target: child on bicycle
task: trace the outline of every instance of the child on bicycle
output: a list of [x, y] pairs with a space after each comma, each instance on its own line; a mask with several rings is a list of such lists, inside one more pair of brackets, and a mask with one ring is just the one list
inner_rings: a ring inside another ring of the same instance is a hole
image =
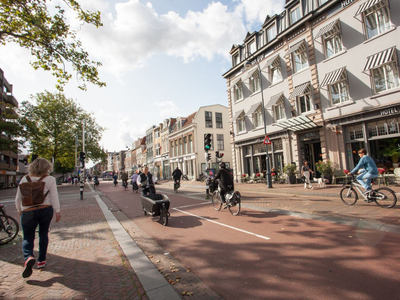
[[363, 148], [358, 151], [358, 153], [361, 158], [357, 165], [350, 173], [351, 174], [355, 174], [359, 169], [363, 168], [364, 170], [357, 177], [358, 182], [363, 186], [365, 190], [362, 194], [367, 194], [371, 192], [372, 191], [371, 184], [371, 180], [378, 177], [379, 175], [378, 169], [374, 161], [371, 157], [367, 155], [367, 150]]

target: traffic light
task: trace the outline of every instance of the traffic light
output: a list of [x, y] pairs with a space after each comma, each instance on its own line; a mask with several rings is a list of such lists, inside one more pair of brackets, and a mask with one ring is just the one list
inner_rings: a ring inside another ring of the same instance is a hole
[[204, 139], [204, 147], [206, 151], [210, 150], [212, 146], [211, 143], [211, 135], [212, 134], [209, 133], [205, 134]]
[[210, 161], [211, 159], [211, 155], [212, 154], [208, 153], [206, 155], [206, 161]]
[[219, 151], [216, 151], [215, 154], [218, 159], [219, 157]]
[[80, 155], [79, 161], [80, 159], [81, 163], [83, 161], [85, 161], [85, 152], [80, 152], [79, 156]]
[[218, 158], [222, 158], [224, 155], [224, 153], [220, 153], [219, 151], [216, 151], [216, 157]]

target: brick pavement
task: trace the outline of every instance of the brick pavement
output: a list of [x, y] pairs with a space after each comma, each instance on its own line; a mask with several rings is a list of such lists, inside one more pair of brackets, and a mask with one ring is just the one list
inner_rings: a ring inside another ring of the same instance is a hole
[[[52, 222], [47, 260], [48, 264], [42, 271], [35, 269], [31, 277], [23, 279], [21, 275], [23, 268], [23, 259], [21, 247], [21, 236], [8, 245], [0, 246], [0, 267], [2, 271], [0, 277], [0, 298], [5, 299], [148, 299], [143, 288], [134, 271], [133, 271], [106, 221], [102, 212], [94, 198], [85, 198], [83, 202], [79, 200], [79, 189], [70, 186], [58, 188], [61, 196], [74, 192], [76, 196], [63, 198], [61, 202], [62, 219], [59, 223]], [[1, 190], [0, 202], [16, 194], [14, 190]], [[7, 213], [17, 217], [13, 203], [6, 203]], [[37, 251], [37, 238], [36, 240], [35, 251]]]

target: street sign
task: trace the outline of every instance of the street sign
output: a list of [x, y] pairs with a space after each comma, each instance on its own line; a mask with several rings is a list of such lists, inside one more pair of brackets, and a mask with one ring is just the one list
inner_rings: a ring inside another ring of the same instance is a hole
[[270, 139], [269, 139], [268, 135], [265, 135], [265, 138], [263, 144], [266, 145], [270, 145], [271, 143]]

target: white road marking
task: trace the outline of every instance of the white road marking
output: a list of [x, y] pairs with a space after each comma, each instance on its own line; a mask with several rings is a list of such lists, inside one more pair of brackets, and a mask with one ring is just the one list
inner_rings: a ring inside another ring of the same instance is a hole
[[180, 208], [184, 208], [196, 206], [201, 205], [210, 204], [210, 203], [208, 200], [207, 202], [201, 203], [192, 204], [178, 207], [179, 208], [173, 208], [177, 210]]
[[228, 225], [215, 221], [210, 219], [193, 214], [188, 212], [186, 212], [177, 208], [173, 208], [173, 209], [182, 213], [190, 215], [203, 220], [211, 222], [215, 224], [229, 228], [240, 232], [254, 236], [262, 239], [269, 240], [270, 238], [265, 236], [253, 233], [245, 230]]

